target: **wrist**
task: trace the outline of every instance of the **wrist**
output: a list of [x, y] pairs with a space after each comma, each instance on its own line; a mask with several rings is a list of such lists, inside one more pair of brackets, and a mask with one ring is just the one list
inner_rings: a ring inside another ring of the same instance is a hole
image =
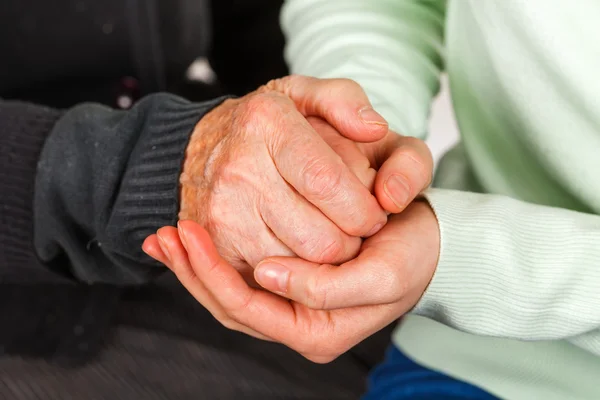
[[427, 291], [433, 279], [437, 269], [439, 261], [441, 249], [441, 236], [439, 223], [436, 215], [429, 201], [424, 196], [418, 196], [404, 212], [409, 212], [414, 213], [419, 226], [419, 230], [422, 232], [419, 247], [422, 251], [421, 256], [418, 261], [421, 265], [419, 266], [423, 279], [421, 280], [422, 284], [418, 291], [418, 295], [412, 303], [414, 307], [419, 303]]
[[180, 220], [187, 219], [202, 222], [202, 217], [206, 213], [198, 206], [205, 205], [208, 201], [208, 182], [206, 178], [214, 167], [215, 162], [214, 158], [215, 150], [223, 139], [224, 126], [231, 123], [231, 118], [237, 99], [227, 99], [206, 114], [196, 123], [185, 151], [182, 169], [179, 181], [180, 185], [180, 209], [178, 215]]

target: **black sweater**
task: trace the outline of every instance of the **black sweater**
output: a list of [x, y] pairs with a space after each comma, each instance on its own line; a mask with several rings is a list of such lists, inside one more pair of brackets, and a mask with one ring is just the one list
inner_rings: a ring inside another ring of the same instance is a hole
[[[45, 358], [68, 365], [78, 365], [98, 353], [111, 325], [120, 323], [190, 335], [198, 331], [189, 318], [200, 306], [168, 275], [155, 279], [165, 270], [141, 251], [142, 240], [162, 226], [176, 224], [180, 169], [189, 136], [198, 120], [223, 98], [192, 103], [173, 94], [149, 94], [166, 88], [179, 93], [200, 93], [197, 98], [207, 98], [221, 90], [203, 87], [201, 92], [191, 92], [182, 77], [188, 63], [198, 56], [209, 55], [211, 16], [207, 2], [198, 0], [90, 0], [43, 2], [36, 0], [2, 0], [0, 6], [0, 98], [0, 163], [0, 352]], [[128, 111], [112, 109], [121, 94], [143, 98]], [[106, 105], [89, 103], [72, 106], [84, 100], [100, 102]], [[269, 27], [278, 25], [275, 17]], [[276, 14], [278, 6], [269, 11]]]
[[94, 104], [81, 105], [63, 113], [43, 107], [8, 101], [0, 103], [0, 205], [1, 213], [0, 248], [0, 342], [6, 352], [50, 357], [69, 363], [86, 361], [89, 353], [97, 351], [126, 286], [144, 284], [165, 270], [141, 251], [142, 240], [162, 226], [175, 224], [178, 210], [179, 175], [188, 138], [198, 120], [221, 100], [194, 104], [172, 95], [157, 94], [148, 96], [128, 111], [118, 111]]

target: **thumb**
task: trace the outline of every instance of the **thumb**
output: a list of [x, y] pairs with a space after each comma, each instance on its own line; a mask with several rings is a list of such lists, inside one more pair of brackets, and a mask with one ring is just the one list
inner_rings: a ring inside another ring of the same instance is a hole
[[398, 275], [402, 271], [394, 266], [399, 257], [393, 260], [393, 255], [386, 254], [375, 248], [371, 248], [361, 253], [357, 258], [339, 266], [318, 264], [298, 258], [280, 257], [273, 257], [265, 260], [258, 265], [255, 270], [255, 279], [264, 288], [315, 310], [330, 310], [360, 306], [393, 303], [402, 297], [402, 285]]
[[382, 138], [388, 133], [388, 122], [374, 110], [366, 94], [359, 84], [349, 79], [320, 79], [297, 75], [287, 77], [271, 81], [265, 87], [286, 94], [295, 103], [296, 107], [305, 117], [314, 116], [324, 119], [338, 130], [341, 134], [349, 139], [359, 142], [373, 142]]
[[433, 173], [433, 158], [429, 149], [423, 141], [410, 137], [400, 137], [396, 148], [392, 148], [389, 156], [381, 165], [376, 176], [374, 189], [376, 196], [382, 208], [391, 213], [398, 213], [402, 211], [425, 189], [431, 184]]

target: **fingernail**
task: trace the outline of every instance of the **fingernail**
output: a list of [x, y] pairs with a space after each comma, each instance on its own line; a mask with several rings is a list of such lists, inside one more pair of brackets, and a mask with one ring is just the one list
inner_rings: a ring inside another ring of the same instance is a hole
[[285, 294], [287, 291], [290, 272], [287, 268], [280, 264], [274, 263], [266, 263], [258, 265], [255, 273], [255, 277], [258, 283], [264, 288], [274, 292]]
[[169, 261], [171, 261], [171, 257], [169, 251], [168, 252], [168, 247], [165, 240], [161, 237], [161, 236], [157, 231], [157, 236], [159, 244], [160, 247], [163, 252]]
[[363, 107], [359, 112], [360, 117], [365, 123], [370, 124], [384, 125], [387, 126], [387, 121], [378, 113], [370, 107]]
[[369, 237], [375, 234], [381, 230], [381, 228], [386, 224], [382, 222], [382, 223], [377, 224], [374, 228], [365, 235], [365, 237]]
[[401, 176], [397, 175], [391, 175], [384, 184], [384, 189], [387, 194], [397, 207], [401, 208], [405, 207], [408, 200], [408, 196], [410, 195], [410, 188], [405, 178]]
[[177, 226], [181, 242], [186, 250], [188, 249], [186, 237], [186, 234], [179, 221], [177, 224]]

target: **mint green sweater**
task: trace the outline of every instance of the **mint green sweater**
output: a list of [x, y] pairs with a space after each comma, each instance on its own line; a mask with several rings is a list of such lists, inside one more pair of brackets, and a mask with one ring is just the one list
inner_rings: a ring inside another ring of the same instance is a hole
[[425, 138], [430, 102], [438, 89], [440, 72], [447, 71], [462, 142], [441, 161], [434, 188], [426, 194], [440, 222], [441, 252], [437, 271], [424, 297], [393, 335], [395, 344], [419, 363], [475, 384], [500, 397], [510, 399], [600, 399], [600, 125], [600, 0], [317, 0], [287, 0], [281, 19], [288, 41], [286, 55], [293, 72], [321, 77], [348, 77], [364, 86], [374, 105], [400, 133]]

